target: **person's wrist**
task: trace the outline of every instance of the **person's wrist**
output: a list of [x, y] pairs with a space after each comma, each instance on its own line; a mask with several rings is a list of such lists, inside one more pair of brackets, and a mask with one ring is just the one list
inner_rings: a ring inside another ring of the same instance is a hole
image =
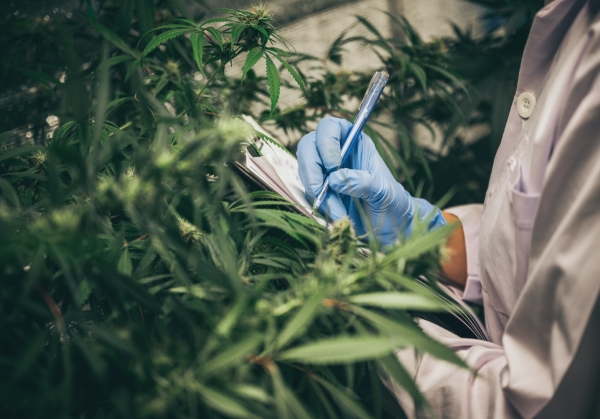
[[447, 223], [456, 226], [453, 232], [447, 238], [443, 253], [445, 256], [441, 262], [441, 270], [442, 276], [457, 285], [464, 288], [467, 279], [468, 273], [466, 246], [466, 241], [463, 227], [460, 219], [456, 216], [447, 212], [443, 212], [442, 216], [444, 217]]

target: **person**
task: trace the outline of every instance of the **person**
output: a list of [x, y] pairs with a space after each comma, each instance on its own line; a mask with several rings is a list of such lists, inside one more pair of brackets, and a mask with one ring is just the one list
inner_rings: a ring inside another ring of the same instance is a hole
[[332, 192], [319, 210], [335, 219], [348, 215], [360, 235], [372, 224], [376, 238], [384, 245], [393, 243], [400, 234], [409, 235], [417, 214], [422, 218], [428, 216], [430, 229], [453, 221], [460, 224], [447, 241], [452, 257], [441, 265], [447, 278], [463, 288], [462, 299], [483, 304], [489, 341], [461, 338], [427, 321], [420, 320], [421, 328], [456, 351], [477, 374], [409, 349], [398, 351], [398, 358], [412, 374], [430, 404], [430, 409], [416, 407], [409, 396], [395, 383], [388, 383], [409, 418], [577, 418], [600, 417], [600, 306], [598, 299], [600, 284], [600, 68], [600, 0], [554, 0], [537, 13], [523, 55], [518, 84], [500, 147], [497, 152], [484, 204], [458, 207], [441, 211], [425, 200], [413, 198], [395, 181], [368, 136], [363, 134], [347, 168], [340, 168], [340, 143], [352, 125], [342, 119], [324, 118], [315, 131], [304, 136], [298, 146], [299, 174], [310, 200], [315, 198], [328, 174]]

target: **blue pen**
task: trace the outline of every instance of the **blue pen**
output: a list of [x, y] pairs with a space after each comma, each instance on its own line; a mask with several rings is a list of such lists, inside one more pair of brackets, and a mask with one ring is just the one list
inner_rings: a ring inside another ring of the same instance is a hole
[[[353, 149], [358, 141], [358, 136], [363, 129], [383, 90], [388, 81], [389, 77], [388, 73], [384, 71], [376, 71], [372, 78], [362, 101], [359, 106], [359, 111], [354, 121], [353, 126], [344, 143], [341, 150], [342, 161], [340, 167], [344, 166], [350, 156]], [[329, 180], [327, 177], [321, 191], [313, 203], [312, 214], [316, 212], [325, 199], [329, 191]]]

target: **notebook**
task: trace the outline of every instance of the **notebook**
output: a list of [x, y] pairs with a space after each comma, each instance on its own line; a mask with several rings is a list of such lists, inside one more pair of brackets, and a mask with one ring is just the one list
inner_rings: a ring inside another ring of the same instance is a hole
[[250, 145], [246, 150], [241, 159], [233, 162], [234, 166], [256, 184], [265, 189], [277, 193], [295, 205], [289, 206], [295, 211], [314, 219], [322, 225], [326, 225], [326, 221], [318, 214], [312, 214], [312, 207], [305, 196], [305, 191], [298, 174], [298, 161], [288, 150], [250, 116], [243, 115], [244, 120], [250, 124], [257, 134], [253, 138], [249, 139]]

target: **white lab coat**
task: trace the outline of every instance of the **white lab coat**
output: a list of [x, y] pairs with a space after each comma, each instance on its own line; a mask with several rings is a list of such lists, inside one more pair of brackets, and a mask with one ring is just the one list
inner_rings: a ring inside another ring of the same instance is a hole
[[[468, 278], [463, 299], [483, 303], [490, 342], [462, 339], [426, 321], [419, 322], [424, 330], [451, 347], [477, 371], [477, 376], [431, 357], [406, 349], [398, 352], [398, 357], [411, 372], [431, 405], [431, 409], [416, 409], [410, 397], [397, 385], [388, 383], [410, 418], [585, 418], [600, 415], [600, 306], [597, 302], [600, 288], [600, 13], [600, 0], [555, 0], [537, 14], [525, 49], [516, 92], [501, 144], [497, 153], [484, 205], [473, 205], [449, 209], [462, 220], [467, 246]], [[518, 99], [526, 91], [537, 100], [533, 112], [527, 119], [519, 114]]]

